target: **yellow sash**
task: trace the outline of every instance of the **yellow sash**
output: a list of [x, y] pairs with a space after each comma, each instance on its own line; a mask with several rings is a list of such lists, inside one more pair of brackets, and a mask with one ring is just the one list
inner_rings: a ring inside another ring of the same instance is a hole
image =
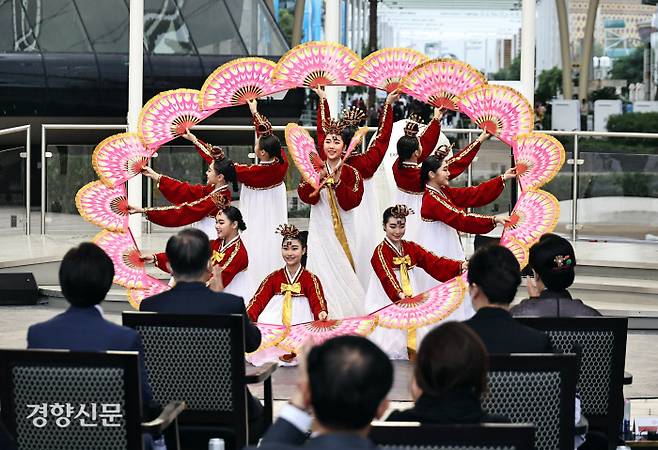
[[284, 296], [282, 316], [282, 322], [284, 326], [288, 327], [291, 325], [292, 315], [292, 293], [301, 294], [301, 284], [298, 282], [291, 284], [281, 283], [280, 289]]
[[339, 212], [337, 200], [333, 188], [335, 182], [333, 178], [329, 177], [326, 181], [327, 189], [332, 216], [335, 234], [353, 270], [355, 270], [355, 266], [344, 229], [341, 217]]
[[211, 264], [219, 264], [223, 259], [226, 253], [222, 252], [213, 251], [211, 259]]
[[400, 270], [401, 286], [404, 294], [409, 297], [413, 296], [413, 292], [410, 281], [408, 270], [408, 268], [411, 264], [411, 260], [409, 254], [402, 257], [393, 257], [393, 265], [399, 266]]

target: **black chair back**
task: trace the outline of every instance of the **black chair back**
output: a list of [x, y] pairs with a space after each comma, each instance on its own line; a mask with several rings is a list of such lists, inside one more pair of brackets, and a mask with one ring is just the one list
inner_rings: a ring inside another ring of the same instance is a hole
[[582, 413], [586, 416], [592, 428], [604, 429], [610, 442], [614, 445], [623, 415], [623, 388], [628, 322], [628, 318], [596, 317], [558, 318], [518, 317], [518, 321], [533, 328], [546, 332], [550, 337], [556, 352], [569, 353], [578, 352], [580, 356], [580, 364], [578, 378], [578, 389], [581, 402]]
[[535, 443], [537, 450], [572, 450], [574, 446], [574, 427], [577, 363], [575, 355], [535, 354], [523, 354], [501, 355], [490, 355], [489, 382], [488, 391], [483, 400], [483, 407], [488, 413], [505, 416], [515, 423], [532, 423], [536, 426]]
[[63, 350], [0, 350], [0, 411], [3, 422], [21, 450], [87, 450], [91, 448], [97, 450], [142, 449], [141, 421], [141, 393], [137, 352], [74, 352]]
[[239, 315], [179, 315], [144, 312], [124, 312], [122, 316], [123, 324], [136, 330], [141, 336], [144, 348], [144, 357], [155, 400], [163, 404], [173, 400], [186, 401], [187, 409], [179, 416], [179, 423], [182, 429], [185, 425], [204, 426], [221, 426], [235, 434], [235, 448], [241, 448], [247, 444], [248, 429], [246, 401], [243, 318]]
[[530, 424], [497, 424], [489, 423], [466, 425], [423, 425], [412, 422], [375, 422], [372, 427], [369, 436], [376, 444], [385, 449], [452, 450], [534, 450], [534, 426]]

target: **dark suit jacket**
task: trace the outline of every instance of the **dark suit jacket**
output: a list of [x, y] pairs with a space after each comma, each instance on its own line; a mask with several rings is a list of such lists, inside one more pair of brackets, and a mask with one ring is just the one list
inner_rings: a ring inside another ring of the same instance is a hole
[[152, 403], [152, 394], [143, 358], [143, 348], [140, 335], [134, 330], [111, 322], [103, 318], [100, 311], [94, 306], [82, 308], [72, 306], [67, 310], [45, 322], [33, 325], [28, 329], [27, 338], [28, 348], [35, 349], [66, 349], [74, 351], [139, 351], [139, 358], [143, 403], [145, 410], [145, 418], [150, 418], [157, 406]]
[[214, 292], [208, 288], [201, 282], [179, 282], [170, 290], [146, 299], [140, 304], [140, 311], [148, 311], [173, 314], [210, 314], [221, 315], [238, 314], [243, 315], [245, 335], [245, 352], [253, 352], [260, 346], [261, 338], [260, 330], [251, 322], [247, 315], [243, 299], [231, 294]]
[[573, 299], [568, 291], [557, 292], [548, 290], [544, 290], [539, 296], [525, 299], [515, 306], [510, 309], [510, 313], [515, 316], [564, 317], [601, 316], [601, 313], [595, 309], [586, 305], [580, 299]]
[[549, 336], [544, 333], [521, 324], [514, 320], [509, 312], [501, 308], [493, 307], [485, 307], [478, 310], [472, 318], [464, 322], [468, 326], [480, 336], [489, 353], [553, 353], [553, 348]]
[[471, 389], [463, 388], [455, 388], [437, 397], [424, 394], [417, 400], [412, 408], [404, 410], [395, 410], [387, 417], [385, 421], [406, 422], [419, 422], [423, 424], [449, 425], [454, 424], [472, 424], [498, 422], [509, 423], [509, 419], [503, 416], [491, 415], [482, 409], [480, 402]]
[[363, 449], [373, 450], [380, 448], [373, 443], [369, 439], [350, 434], [339, 433], [322, 435], [308, 439], [307, 434], [303, 433], [290, 423], [284, 419], [279, 418], [272, 425], [262, 439], [260, 447], [247, 447], [251, 450], [291, 450], [301, 448], [312, 450], [318, 450], [322, 449], [333, 450], [338, 449], [342, 450]]

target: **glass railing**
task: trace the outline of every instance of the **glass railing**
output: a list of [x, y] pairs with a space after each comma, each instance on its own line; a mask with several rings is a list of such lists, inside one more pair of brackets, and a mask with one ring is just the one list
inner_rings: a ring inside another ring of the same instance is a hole
[[31, 184], [29, 167], [31, 159], [26, 149], [30, 148], [30, 126], [27, 125], [0, 130], [0, 231], [1, 235], [14, 234], [30, 234], [30, 216]]

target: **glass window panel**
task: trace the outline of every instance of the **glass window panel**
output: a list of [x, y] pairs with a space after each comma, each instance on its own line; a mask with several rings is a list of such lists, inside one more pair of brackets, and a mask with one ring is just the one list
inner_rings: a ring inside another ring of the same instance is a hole
[[181, 7], [186, 22], [192, 35], [193, 40], [199, 54], [222, 55], [246, 55], [247, 51], [233, 22], [225, 4], [220, 0], [187, 0]]
[[288, 47], [284, 39], [267, 8], [262, 0], [225, 0], [234, 21], [238, 24], [241, 35], [251, 55], [281, 55], [287, 51]]
[[[88, 39], [86, 35], [77, 12], [71, 0], [50, 0], [38, 2], [39, 7], [34, 14], [35, 31], [40, 49], [45, 52], [90, 52], [91, 50]], [[30, 11], [30, 17], [33, 17]]]
[[189, 29], [180, 12], [179, 5], [186, 3], [180, 0], [145, 0], [144, 23], [144, 37], [147, 50], [153, 54], [195, 54], [194, 47], [192, 42]]
[[128, 53], [129, 25], [129, 11], [124, 0], [104, 0], [95, 2], [85, 1], [78, 1], [77, 5], [95, 52], [100, 53]]
[[18, 1], [5, 1], [0, 4], [0, 51], [9, 52], [33, 52], [38, 50], [37, 44], [32, 25], [35, 23], [36, 16], [33, 12], [30, 16], [29, 12], [33, 9], [24, 9]]

